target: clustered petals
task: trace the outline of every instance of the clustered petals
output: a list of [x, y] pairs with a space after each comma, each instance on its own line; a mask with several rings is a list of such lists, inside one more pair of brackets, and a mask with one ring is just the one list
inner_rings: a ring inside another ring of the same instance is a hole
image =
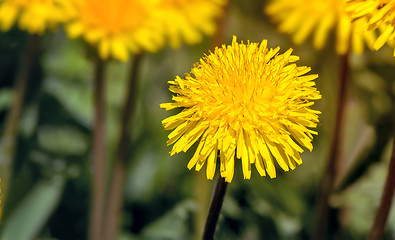
[[223, 12], [222, 6], [226, 4], [227, 0], [160, 0], [158, 4], [158, 11], [155, 12], [161, 20], [162, 25], [165, 30], [165, 34], [169, 41], [170, 46], [177, 47], [184, 41], [188, 44], [196, 44], [202, 40], [202, 34], [210, 35], [214, 33], [216, 28], [216, 20]]
[[157, 50], [162, 44], [161, 33], [161, 29], [152, 17], [153, 8], [149, 1], [133, 0], [102, 0], [98, 1], [90, 0], [71, 0], [68, 7], [66, 13], [70, 20], [66, 28], [69, 36], [73, 38], [82, 36], [87, 42], [98, 46], [100, 56], [104, 59], [111, 57], [123, 61], [128, 60], [130, 51], [136, 53], [142, 50], [153, 51]]
[[3, 31], [8, 31], [13, 25], [17, 23], [20, 28], [27, 31], [32, 34], [42, 34], [46, 29], [50, 28], [54, 28], [57, 24], [65, 21], [66, 20], [62, 12], [63, 5], [61, 0], [0, 0], [0, 29]]
[[[373, 47], [376, 51], [379, 49], [386, 43], [395, 48], [395, 4], [395, 0], [352, 0], [348, 2], [347, 9], [351, 15], [353, 19], [357, 20], [361, 18], [368, 18], [367, 26], [367, 30], [375, 29], [379, 29], [381, 33], [375, 42]], [[395, 55], [395, 49], [394, 50], [394, 57]]]
[[359, 54], [363, 52], [365, 45], [372, 49], [377, 36], [374, 31], [366, 29], [367, 22], [366, 18], [361, 18], [355, 21], [352, 21], [346, 10], [346, 2], [343, 0], [315, 0], [311, 1], [307, 0], [272, 0], [269, 5], [265, 8], [265, 12], [276, 22], [279, 23], [279, 31], [286, 33], [291, 34], [295, 43], [299, 44], [305, 41], [311, 35], [313, 35], [313, 44], [316, 49], [321, 49], [325, 44], [326, 40], [330, 34], [336, 35], [336, 50], [338, 54], [345, 54], [350, 49]]
[[181, 112], [162, 121], [165, 129], [173, 130], [169, 135], [168, 145], [174, 144], [171, 155], [187, 150], [197, 142], [196, 152], [188, 164], [189, 169], [195, 166], [198, 172], [207, 161], [207, 178], [212, 179], [215, 173], [217, 157], [220, 161], [220, 172], [227, 182], [231, 182], [234, 174], [235, 161], [241, 160], [244, 178], [248, 180], [251, 176], [251, 165], [254, 164], [261, 177], [267, 174], [272, 178], [276, 177], [275, 160], [283, 170], [295, 169], [296, 165], [302, 163], [299, 153], [303, 152], [302, 146], [312, 151], [312, 143], [313, 135], [318, 133], [310, 129], [317, 126], [319, 111], [309, 108], [315, 103], [309, 100], [316, 100], [321, 98], [313, 80], [317, 78], [317, 74], [305, 75], [311, 69], [305, 66], [299, 67], [294, 63], [300, 58], [292, 54], [292, 48], [279, 55], [279, 47], [272, 49], [267, 48], [267, 41], [263, 40], [261, 44], [255, 43], [238, 43], [235, 36], [231, 45], [216, 48], [214, 52], [202, 58], [184, 79], [177, 76], [174, 81], [169, 81], [170, 91], [175, 94], [172, 98], [173, 102], [160, 105], [167, 110], [178, 108], [184, 108]]
[[89, 43], [97, 47], [101, 59], [107, 59], [111, 58], [123, 61], [128, 61], [130, 53], [138, 53], [142, 51], [155, 52], [162, 48], [167, 41], [173, 47], [179, 47], [183, 41], [189, 44], [195, 44], [201, 41], [204, 35], [210, 35], [215, 32], [217, 19], [223, 12], [223, 7], [229, 0], [95, 0], [0, 0], [0, 29], [7, 32], [17, 21], [22, 30], [40, 34], [59, 23], [65, 23], [65, 27], [69, 37], [74, 38], [81, 37]]
[[187, 44], [194, 44], [201, 41], [203, 34], [213, 34], [215, 29], [215, 20], [222, 12], [222, 5], [225, 4], [225, 0], [148, 0], [102, 0], [98, 1], [88, 0], [73, 0], [68, 12], [71, 20], [67, 28], [70, 37], [76, 37], [83, 36], [86, 41], [98, 46], [100, 56], [104, 59], [111, 57], [123, 61], [128, 60], [130, 52], [135, 53], [143, 51], [155, 52], [164, 46], [167, 37], [171, 46], [178, 47], [184, 39]]

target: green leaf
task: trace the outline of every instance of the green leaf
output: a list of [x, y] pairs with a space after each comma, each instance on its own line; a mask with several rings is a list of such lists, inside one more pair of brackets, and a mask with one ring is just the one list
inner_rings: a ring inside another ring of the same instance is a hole
[[25, 240], [34, 239], [47, 221], [50, 215], [58, 203], [63, 189], [64, 177], [56, 176], [50, 180], [37, 183], [27, 196], [26, 196], [6, 219], [3, 225], [3, 232], [0, 239], [5, 240]]
[[37, 127], [38, 119], [38, 105], [36, 104], [32, 104], [25, 107], [25, 111], [23, 113], [21, 117], [20, 127], [20, 131], [24, 136], [25, 138], [30, 137], [34, 134]]
[[70, 155], [78, 155], [83, 154], [87, 150], [88, 146], [88, 140], [86, 136], [82, 132], [77, 129], [70, 126], [53, 126], [47, 125], [39, 128], [38, 135], [38, 139], [39, 145], [48, 151], [59, 154]]
[[185, 200], [178, 204], [171, 210], [163, 216], [146, 227], [143, 231], [143, 235], [144, 239], [187, 239], [188, 219], [192, 211], [196, 210], [198, 208], [195, 202], [191, 200]]
[[13, 96], [13, 92], [15, 92], [11, 89], [1, 89], [0, 92], [0, 111], [7, 109], [11, 104]]

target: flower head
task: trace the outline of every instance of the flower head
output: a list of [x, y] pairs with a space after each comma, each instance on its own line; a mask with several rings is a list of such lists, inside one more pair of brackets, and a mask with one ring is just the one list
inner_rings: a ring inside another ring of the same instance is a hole
[[[374, 44], [373, 48], [376, 50], [380, 49], [386, 42], [391, 45], [395, 46], [395, 0], [363, 0], [365, 1], [357, 0], [351, 0], [348, 4], [347, 10], [351, 13], [352, 18], [357, 19], [361, 18], [366, 17], [368, 20], [367, 24], [369, 29], [378, 29], [381, 31], [381, 35], [377, 39]], [[395, 55], [395, 49], [394, 51], [394, 57]]]
[[317, 75], [304, 75], [311, 70], [306, 66], [298, 67], [294, 64], [299, 58], [291, 54], [292, 48], [280, 55], [279, 48], [267, 49], [267, 41], [263, 40], [261, 44], [255, 43], [237, 43], [234, 36], [232, 45], [216, 48], [214, 52], [202, 58], [184, 79], [177, 76], [175, 80], [170, 82], [170, 91], [176, 94], [172, 98], [174, 102], [161, 104], [161, 107], [167, 110], [180, 107], [185, 108], [181, 112], [162, 121], [164, 128], [170, 130], [174, 129], [169, 135], [168, 145], [174, 144], [171, 155], [188, 150], [195, 142], [199, 142], [195, 153], [188, 165], [189, 170], [195, 166], [198, 172], [207, 161], [207, 178], [212, 179], [215, 172], [218, 152], [220, 161], [220, 172], [227, 182], [231, 182], [234, 172], [235, 159], [241, 159], [244, 178], [249, 179], [251, 175], [251, 167], [253, 163], [262, 177], [267, 174], [274, 179], [276, 175], [274, 158], [283, 170], [287, 171], [302, 163], [299, 153], [303, 152], [302, 146], [312, 151], [312, 135], [318, 133], [308, 128], [314, 128], [317, 124], [319, 111], [309, 109], [314, 103], [308, 100], [316, 100], [322, 97], [313, 85]]
[[52, 28], [59, 23], [64, 21], [65, 17], [62, 11], [62, 6], [60, 1], [56, 0], [0, 0], [0, 29], [3, 31], [7, 31], [17, 22], [20, 28], [27, 31], [32, 34], [41, 34], [48, 28]]
[[66, 29], [70, 37], [77, 37], [81, 36], [88, 42], [98, 46], [100, 56], [104, 59], [112, 57], [116, 59], [124, 61], [128, 60], [130, 52], [138, 52], [142, 50], [154, 51], [158, 50], [161, 45], [162, 41], [160, 24], [152, 17], [153, 6], [152, 1], [130, 0], [71, 0], [66, 12], [71, 20]]
[[173, 47], [177, 47], [184, 41], [188, 44], [194, 44], [200, 42], [203, 34], [212, 35], [215, 31], [216, 26], [215, 19], [222, 14], [222, 7], [228, 0], [159, 0], [158, 8], [159, 10], [155, 13], [162, 19], [161, 22], [163, 26], [165, 34], [169, 39], [170, 45]]
[[313, 44], [316, 49], [320, 49], [324, 46], [329, 34], [335, 29], [336, 31], [336, 50], [338, 54], [345, 54], [350, 48], [357, 53], [362, 53], [364, 48], [364, 42], [368, 47], [372, 47], [376, 37], [373, 31], [364, 31], [366, 23], [366, 19], [362, 18], [357, 21], [352, 22], [345, 9], [346, 5], [345, 0], [272, 0], [270, 4], [265, 8], [266, 13], [270, 15], [274, 21], [279, 22], [279, 31], [294, 35], [293, 39], [296, 44], [301, 44], [311, 33], [313, 36]]

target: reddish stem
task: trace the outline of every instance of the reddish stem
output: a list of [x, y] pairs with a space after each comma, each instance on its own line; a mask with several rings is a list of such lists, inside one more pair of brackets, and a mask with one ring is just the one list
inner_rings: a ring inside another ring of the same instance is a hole
[[226, 192], [228, 184], [225, 180], [225, 178], [223, 178], [219, 174], [215, 184], [212, 196], [211, 203], [209, 211], [206, 222], [203, 236], [203, 240], [210, 240], [214, 239], [214, 236], [219, 217], [222, 207]]
[[108, 200], [105, 215], [106, 223], [104, 227], [104, 240], [109, 240], [116, 239], [120, 223], [125, 176], [127, 161], [130, 156], [129, 150], [130, 148], [130, 138], [132, 121], [134, 114], [134, 108], [136, 100], [138, 69], [141, 63], [142, 55], [137, 55], [132, 62], [127, 91], [125, 98], [121, 120], [120, 125], [120, 137], [119, 141], [112, 173], [111, 183], [108, 196]]
[[344, 125], [347, 87], [348, 83], [349, 65], [349, 53], [341, 56], [340, 63], [339, 81], [337, 101], [337, 106], [334, 130], [334, 134], [331, 142], [329, 156], [325, 172], [323, 177], [320, 196], [318, 200], [316, 218], [316, 224], [312, 238], [314, 240], [325, 239], [327, 235], [329, 204], [329, 197], [333, 191], [336, 178], [336, 172], [339, 162], [340, 148], [342, 141], [341, 135], [343, 131]]
[[18, 74], [15, 80], [14, 95], [10, 110], [5, 121], [4, 134], [0, 149], [0, 177], [2, 182], [1, 195], [2, 202], [0, 206], [1, 210], [5, 206], [8, 193], [8, 189], [10, 185], [12, 177], [12, 168], [16, 146], [16, 141], [18, 132], [21, 113], [22, 111], [29, 79], [31, 75], [34, 63], [37, 59], [40, 45], [40, 37], [36, 35], [30, 35], [27, 45], [26, 51], [22, 59]]
[[380, 205], [375, 218], [374, 223], [369, 236], [368, 240], [375, 240], [382, 239], [382, 237], [386, 224], [392, 203], [394, 197], [395, 187], [395, 139], [393, 145], [392, 154], [386, 180], [381, 199]]
[[105, 74], [105, 64], [98, 56], [95, 63], [94, 82], [94, 121], [93, 144], [93, 180], [91, 206], [90, 227], [89, 240], [102, 240], [102, 231], [104, 224], [104, 215], [105, 189], [106, 148], [105, 139], [105, 82], [104, 78]]

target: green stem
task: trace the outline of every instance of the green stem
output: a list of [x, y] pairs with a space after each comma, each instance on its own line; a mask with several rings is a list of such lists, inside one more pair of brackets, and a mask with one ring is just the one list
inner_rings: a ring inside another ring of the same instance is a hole
[[216, 181], [214, 188], [210, 207], [205, 226], [204, 234], [202, 239], [205, 240], [210, 240], [214, 239], [214, 235], [217, 224], [222, 207], [226, 192], [228, 184], [225, 180], [225, 178], [224, 178], [219, 175]]
[[390, 163], [386, 180], [381, 199], [380, 205], [375, 218], [374, 223], [369, 236], [368, 240], [373, 240], [382, 239], [382, 237], [386, 224], [392, 203], [394, 197], [395, 187], [395, 140], [394, 138], [392, 153]]
[[26, 91], [33, 67], [35, 61], [37, 61], [40, 44], [40, 37], [36, 35], [30, 35], [26, 51], [23, 57], [18, 74], [15, 81], [14, 95], [10, 110], [5, 121], [4, 134], [0, 148], [0, 176], [2, 184], [1, 193], [2, 202], [0, 208], [3, 209], [6, 203], [6, 199], [8, 194], [8, 189], [11, 183], [13, 169], [12, 168], [16, 146], [16, 142], [19, 126], [20, 118], [26, 93]]
[[[314, 240], [325, 239], [327, 235], [328, 227], [329, 199], [330, 196], [334, 188], [336, 177], [336, 172], [338, 165], [341, 142], [341, 136], [344, 126], [344, 119], [346, 103], [346, 97], [348, 81], [349, 67], [349, 53], [341, 56], [340, 63], [339, 81], [337, 101], [337, 109], [335, 121], [334, 132], [329, 152], [329, 157], [324, 175], [322, 180], [321, 191], [318, 201], [314, 233], [312, 239]], [[332, 221], [333, 226], [337, 224]]]
[[105, 189], [105, 180], [106, 158], [105, 129], [105, 82], [104, 78], [105, 74], [105, 63], [98, 56], [96, 59], [94, 77], [94, 121], [93, 144], [93, 179], [90, 222], [90, 227], [89, 240], [101, 240], [104, 220], [104, 215]]
[[135, 56], [130, 69], [130, 73], [127, 91], [124, 102], [122, 115], [120, 125], [120, 136], [114, 164], [112, 174], [105, 216], [106, 224], [104, 227], [104, 240], [109, 240], [116, 239], [120, 223], [122, 205], [125, 176], [127, 162], [130, 156], [130, 141], [131, 128], [134, 112], [134, 108], [136, 100], [136, 96], [138, 85], [137, 76], [138, 78], [138, 72], [142, 57], [142, 55], [140, 54]]

